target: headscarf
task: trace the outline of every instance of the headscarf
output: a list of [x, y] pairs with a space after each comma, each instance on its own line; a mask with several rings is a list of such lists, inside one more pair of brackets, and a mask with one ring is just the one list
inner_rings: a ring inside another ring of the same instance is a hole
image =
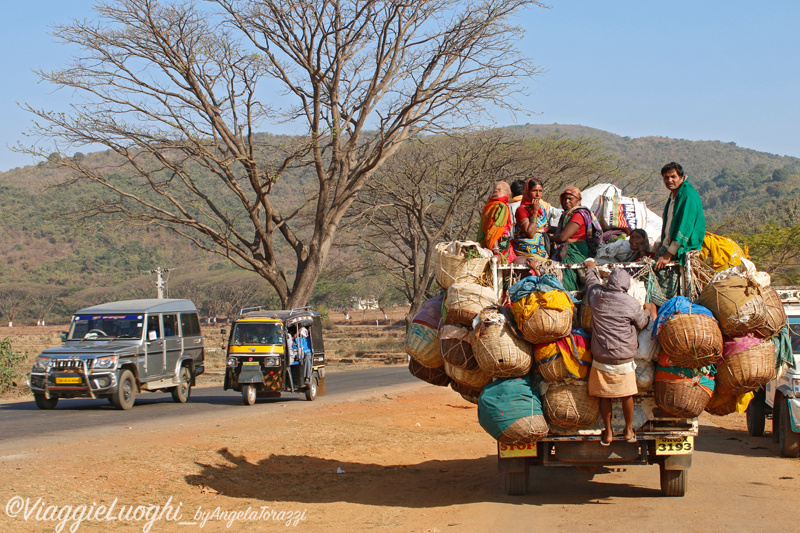
[[565, 188], [565, 190], [561, 193], [560, 197], [564, 196], [565, 194], [569, 194], [575, 197], [579, 200], [582, 200], [581, 192], [578, 188], [573, 186], [570, 186]]

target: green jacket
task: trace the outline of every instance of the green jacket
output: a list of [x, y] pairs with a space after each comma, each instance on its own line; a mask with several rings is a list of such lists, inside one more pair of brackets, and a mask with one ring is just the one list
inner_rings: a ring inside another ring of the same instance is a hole
[[[669, 237], [671, 242], [676, 242], [680, 245], [676, 258], [682, 265], [685, 261], [686, 252], [701, 249], [705, 237], [706, 227], [701, 199], [695, 188], [690, 184], [687, 176], [677, 192], [671, 228]], [[662, 227], [661, 242], [665, 240], [665, 227], [671, 203], [673, 199], [671, 194], [664, 208], [663, 217], [664, 227]]]

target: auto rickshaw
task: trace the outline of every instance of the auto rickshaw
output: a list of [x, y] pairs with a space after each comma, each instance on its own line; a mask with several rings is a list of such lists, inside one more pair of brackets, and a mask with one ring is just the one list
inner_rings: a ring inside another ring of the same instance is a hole
[[232, 389], [241, 393], [244, 405], [253, 405], [257, 398], [279, 398], [282, 392], [303, 392], [307, 400], [312, 401], [319, 395], [325, 395], [325, 361], [321, 319], [320, 313], [309, 307], [287, 310], [266, 310], [261, 307], [243, 308], [232, 325], [228, 343], [224, 390]]

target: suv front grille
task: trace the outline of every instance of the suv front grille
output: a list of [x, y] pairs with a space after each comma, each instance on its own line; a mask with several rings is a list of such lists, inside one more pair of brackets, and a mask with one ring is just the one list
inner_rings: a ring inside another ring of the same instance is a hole
[[[83, 361], [74, 359], [53, 359], [51, 362], [51, 370], [83, 370]], [[87, 361], [88, 365], [87, 367], [91, 368], [92, 364], [91, 360]]]

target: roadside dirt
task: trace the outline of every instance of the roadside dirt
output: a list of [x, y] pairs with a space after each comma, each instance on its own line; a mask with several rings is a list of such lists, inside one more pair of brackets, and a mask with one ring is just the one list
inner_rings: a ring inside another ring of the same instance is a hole
[[[657, 467], [641, 466], [601, 470], [593, 476], [563, 468], [533, 469], [529, 496], [506, 497], [496, 465], [494, 440], [478, 426], [476, 408], [451, 390], [416, 383], [352, 396], [348, 401], [321, 399], [313, 403], [278, 400], [267, 406], [245, 407], [196, 423], [144, 430], [132, 426], [124, 436], [76, 435], [47, 448], [18, 450], [0, 458], [0, 504], [0, 531], [56, 531], [57, 522], [8, 517], [9, 503], [40, 498], [46, 506], [116, 505], [114, 514], [124, 507], [162, 505], [170, 499], [181, 518], [168, 514], [146, 530], [146, 521], [81, 522], [78, 531], [275, 531], [295, 528], [307, 531], [396, 531], [400, 532], [584, 530], [600, 526], [606, 531], [655, 530], [710, 531], [747, 531], [786, 528], [785, 512], [800, 506], [800, 461], [777, 458], [777, 448], [768, 437], [749, 438], [740, 414], [722, 418], [704, 415], [686, 498], [674, 499], [660, 496]], [[202, 513], [214, 513], [218, 514], [203, 523]]]

